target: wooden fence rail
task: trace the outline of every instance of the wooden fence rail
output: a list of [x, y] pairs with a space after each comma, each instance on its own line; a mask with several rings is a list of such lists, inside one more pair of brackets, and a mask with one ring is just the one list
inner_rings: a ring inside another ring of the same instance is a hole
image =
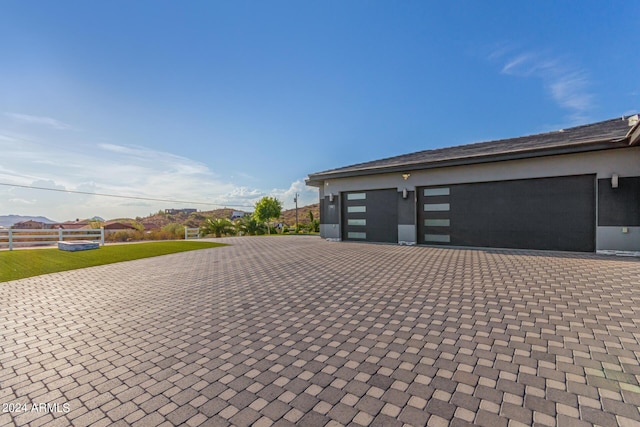
[[49, 230], [37, 229], [0, 229], [0, 248], [8, 246], [9, 250], [13, 250], [14, 247], [21, 246], [52, 245], [59, 241], [72, 240], [88, 240], [99, 241], [100, 245], [104, 245], [104, 228], [98, 229], [73, 229], [69, 230], [61, 229], [53, 229]]

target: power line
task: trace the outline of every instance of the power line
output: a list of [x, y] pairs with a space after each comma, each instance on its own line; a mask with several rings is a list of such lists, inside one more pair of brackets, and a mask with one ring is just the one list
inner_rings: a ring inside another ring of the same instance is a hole
[[57, 192], [77, 194], [107, 197], [136, 200], [153, 201], [176, 203], [203, 205], [223, 207], [246, 207], [253, 208], [253, 205], [225, 205], [212, 203], [189, 201], [166, 199], [120, 195], [101, 193], [97, 193], [81, 191], [68, 190], [33, 186], [14, 184], [0, 182], [0, 185], [4, 186], [22, 188]]

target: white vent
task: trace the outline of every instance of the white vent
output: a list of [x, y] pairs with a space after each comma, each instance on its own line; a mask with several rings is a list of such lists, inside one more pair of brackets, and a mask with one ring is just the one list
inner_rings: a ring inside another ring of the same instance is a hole
[[637, 114], [636, 114], [629, 117], [627, 118], [629, 127], [633, 127], [634, 126], [638, 123], [639, 119], [639, 115]]

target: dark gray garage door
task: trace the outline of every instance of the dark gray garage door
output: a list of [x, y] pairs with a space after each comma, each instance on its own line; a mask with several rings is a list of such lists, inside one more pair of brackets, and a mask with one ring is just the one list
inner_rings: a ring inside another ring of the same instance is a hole
[[385, 242], [398, 243], [398, 222], [397, 203], [398, 193], [396, 189], [385, 189], [342, 193], [342, 239], [354, 241]]
[[439, 244], [484, 247], [539, 249], [591, 252], [595, 250], [595, 175], [582, 175], [577, 176], [462, 184], [420, 188], [418, 194], [418, 242], [424, 244]]

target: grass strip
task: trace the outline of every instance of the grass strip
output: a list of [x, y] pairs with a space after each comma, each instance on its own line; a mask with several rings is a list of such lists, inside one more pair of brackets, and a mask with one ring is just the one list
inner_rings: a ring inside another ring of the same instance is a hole
[[14, 280], [46, 274], [108, 264], [181, 252], [226, 246], [225, 244], [210, 242], [182, 241], [166, 241], [103, 246], [98, 249], [73, 252], [64, 251], [57, 249], [38, 249], [6, 251], [0, 252], [0, 282]]

